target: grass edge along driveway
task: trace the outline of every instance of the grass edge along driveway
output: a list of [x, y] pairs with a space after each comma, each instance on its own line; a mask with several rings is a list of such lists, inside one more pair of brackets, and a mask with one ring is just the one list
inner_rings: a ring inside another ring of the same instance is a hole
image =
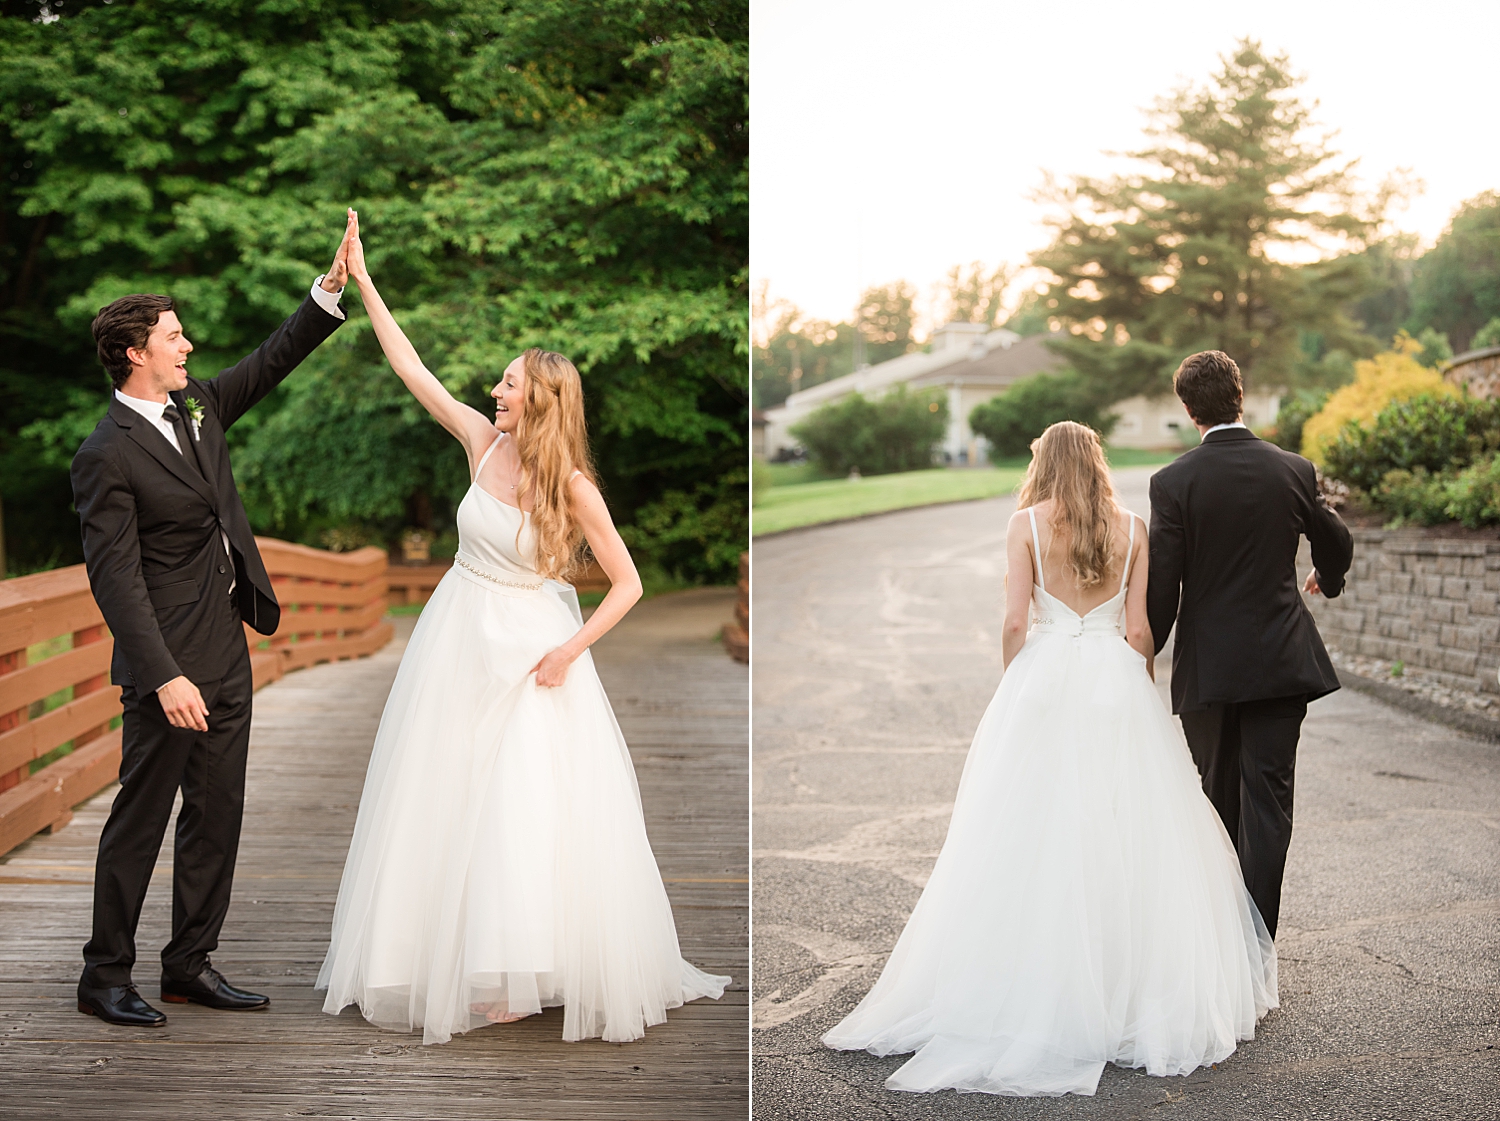
[[1026, 467], [1002, 467], [955, 469], [939, 468], [875, 476], [855, 480], [841, 479], [768, 487], [752, 509], [752, 537], [760, 537], [789, 530], [914, 507], [988, 498], [1012, 492], [1023, 479]]

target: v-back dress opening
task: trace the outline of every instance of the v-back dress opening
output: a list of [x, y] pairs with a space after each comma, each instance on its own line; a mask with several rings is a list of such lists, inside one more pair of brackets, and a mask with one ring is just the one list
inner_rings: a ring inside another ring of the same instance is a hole
[[316, 985], [328, 991], [323, 1011], [336, 1014], [353, 1002], [378, 1027], [422, 1033], [426, 1044], [487, 1024], [488, 1008], [523, 1015], [562, 1005], [564, 1040], [630, 1041], [689, 999], [720, 996], [731, 978], [706, 974], [682, 959], [669, 901], [646, 834], [639, 792], [628, 750], [588, 651], [573, 663], [561, 687], [537, 686], [530, 668], [583, 625], [573, 588], [539, 575], [528, 514], [481, 488], [477, 479], [499, 438], [485, 451], [457, 514], [460, 543], [455, 562], [424, 607], [402, 660], [377, 732], [335, 911], [331, 942]]
[[946, 1089], [1009, 1095], [1093, 1094], [1106, 1061], [1160, 1075], [1182, 1074], [1225, 1059], [1278, 1001], [1275, 950], [1243, 882], [1234, 848], [1206, 796], [1180, 729], [1167, 712], [1145, 670], [1145, 658], [1122, 639], [1134, 517], [1119, 591], [1082, 616], [1045, 589], [1035, 515], [1030, 511], [1035, 562], [1031, 629], [982, 718], [967, 757], [945, 843], [927, 884], [875, 987], [823, 1040], [830, 1048], [914, 1055], [885, 1082], [889, 1089], [920, 1092]]

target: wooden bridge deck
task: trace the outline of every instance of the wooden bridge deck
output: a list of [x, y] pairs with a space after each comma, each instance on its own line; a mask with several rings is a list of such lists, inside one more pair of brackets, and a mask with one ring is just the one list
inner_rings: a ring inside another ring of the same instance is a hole
[[[236, 1014], [173, 1004], [165, 1030], [121, 1029], [76, 1012], [74, 991], [88, 929], [94, 852], [115, 786], [80, 807], [71, 825], [54, 835], [39, 835], [0, 862], [0, 1117], [27, 1121], [60, 1118], [481, 1118], [485, 1119], [744, 1118], [748, 1111], [747, 676], [712, 637], [733, 612], [733, 589], [702, 589], [647, 601], [596, 648], [596, 660], [635, 758], [650, 835], [672, 901], [684, 955], [700, 967], [735, 977], [723, 1000], [685, 1005], [635, 1044], [563, 1043], [558, 1008], [514, 1025], [487, 1027], [435, 1047], [369, 1026], [353, 1009], [328, 1018], [312, 985], [322, 957], [370, 745], [409, 627], [373, 658], [303, 669], [256, 695], [245, 826], [232, 906], [215, 962], [234, 980], [272, 997], [270, 1012]], [[159, 949], [170, 935], [170, 830], [140, 923], [137, 980], [148, 999], [155, 999]]]

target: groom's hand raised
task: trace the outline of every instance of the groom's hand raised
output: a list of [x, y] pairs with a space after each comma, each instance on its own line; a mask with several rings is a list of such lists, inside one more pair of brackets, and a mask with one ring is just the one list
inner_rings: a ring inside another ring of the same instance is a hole
[[352, 210], [349, 210], [346, 224], [346, 229], [332, 264], [322, 280], [321, 286], [328, 292], [338, 292], [346, 285], [349, 273], [348, 266], [348, 255], [351, 239], [357, 236], [357, 221]]

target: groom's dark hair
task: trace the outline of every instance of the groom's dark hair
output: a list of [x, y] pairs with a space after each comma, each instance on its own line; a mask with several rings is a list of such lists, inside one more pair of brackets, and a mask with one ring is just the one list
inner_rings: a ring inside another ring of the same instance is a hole
[[1238, 365], [1223, 351], [1214, 350], [1196, 353], [1183, 360], [1173, 377], [1173, 389], [1197, 424], [1209, 426], [1236, 422], [1239, 418], [1243, 407], [1243, 384]]
[[150, 294], [134, 294], [121, 297], [100, 310], [91, 326], [99, 360], [109, 375], [114, 389], [122, 386], [130, 377], [133, 367], [126, 354], [128, 348], [143, 349], [162, 313], [174, 310], [174, 302], [169, 296]]

